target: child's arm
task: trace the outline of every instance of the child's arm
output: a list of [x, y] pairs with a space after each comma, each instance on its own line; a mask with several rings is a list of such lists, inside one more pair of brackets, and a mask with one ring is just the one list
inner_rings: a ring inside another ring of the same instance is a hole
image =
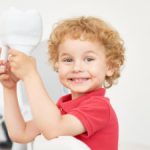
[[82, 133], [85, 132], [85, 129], [81, 122], [78, 119], [71, 115], [64, 115], [62, 116], [59, 110], [56, 105], [48, 95], [41, 79], [38, 73], [34, 72], [32, 72], [28, 77], [27, 75], [24, 79], [24, 82], [27, 93], [29, 100], [33, 116], [38, 128], [40, 129], [42, 134], [48, 139], [51, 139], [61, 135], [69, 135], [74, 136]]
[[6, 123], [8, 129], [9, 135], [13, 141], [19, 142], [23, 143], [31, 141], [39, 132], [33, 121], [32, 121], [25, 123], [21, 114], [18, 103], [16, 90], [16, 86], [18, 79], [10, 72], [10, 68], [8, 63], [7, 62], [7, 61], [0, 60], [0, 68], [1, 66], [0, 73], [0, 83], [2, 84], [4, 93], [4, 115]]
[[39, 133], [39, 131], [35, 125], [33, 121], [25, 122], [22, 116], [21, 112], [19, 108], [17, 97], [16, 90], [15, 88], [12, 89], [4, 88], [4, 115], [8, 131], [10, 138], [14, 141], [20, 143], [26, 143], [32, 141]]
[[12, 57], [9, 60], [11, 65], [12, 71], [18, 78], [24, 81], [25, 86], [30, 105], [33, 117], [33, 119], [36, 123], [37, 127], [40, 131], [47, 139], [51, 139], [61, 135], [69, 135], [74, 136], [82, 133], [86, 131], [82, 123], [77, 118], [72, 115], [64, 115], [62, 116], [59, 110], [56, 105], [48, 95], [41, 79], [37, 71], [35, 61], [33, 58], [26, 55], [20, 52], [13, 50], [10, 53]]

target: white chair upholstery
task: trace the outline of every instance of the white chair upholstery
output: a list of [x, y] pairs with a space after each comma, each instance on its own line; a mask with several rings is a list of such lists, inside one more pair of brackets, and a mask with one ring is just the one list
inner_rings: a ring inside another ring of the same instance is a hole
[[71, 136], [61, 136], [57, 138], [47, 141], [49, 140], [47, 140], [42, 136], [38, 136], [33, 143], [33, 150], [40, 150], [44, 149], [47, 150], [45, 149], [49, 150], [47, 149], [52, 150], [90, 150], [90, 148], [85, 144], [81, 141]]

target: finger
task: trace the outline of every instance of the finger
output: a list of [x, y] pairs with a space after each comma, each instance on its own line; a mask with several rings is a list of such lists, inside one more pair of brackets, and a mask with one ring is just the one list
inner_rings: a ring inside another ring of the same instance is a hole
[[2, 66], [6, 66], [7, 61], [1, 60], [0, 61], [0, 68]]
[[6, 80], [9, 79], [9, 75], [5, 74], [1, 74], [3, 75], [0, 75], [0, 81]]
[[10, 62], [10, 67], [8, 71], [15, 73], [14, 72], [16, 71], [17, 67], [16, 63], [14, 62]]
[[11, 62], [15, 62], [17, 59], [18, 55], [9, 54], [8, 57], [8, 61]]
[[5, 65], [7, 62], [7, 60], [0, 60], [0, 65]]
[[0, 60], [0, 65], [3, 65], [3, 60]]
[[9, 54], [13, 56], [15, 56], [21, 53], [21, 52], [15, 49], [9, 49]]
[[0, 60], [0, 67], [3, 66], [7, 66], [8, 61], [4, 60]]
[[6, 65], [7, 70], [10, 70], [10, 64], [7, 60]]
[[15, 67], [16, 66], [16, 62], [14, 61], [12, 61], [12, 58], [10, 62], [9, 60], [9, 67]]
[[2, 74], [6, 72], [6, 66], [2, 65], [0, 67], [0, 74]]
[[9, 62], [12, 61], [13, 58], [11, 57], [13, 57], [12, 54], [9, 54], [8, 56], [8, 60]]

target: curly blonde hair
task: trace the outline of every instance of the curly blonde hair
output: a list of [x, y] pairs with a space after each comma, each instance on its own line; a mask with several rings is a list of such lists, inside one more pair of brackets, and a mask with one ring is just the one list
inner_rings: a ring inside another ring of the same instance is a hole
[[107, 63], [111, 69], [112, 68], [114, 70], [112, 76], [106, 76], [105, 79], [104, 87], [108, 88], [111, 87], [120, 76], [121, 66], [123, 65], [124, 61], [124, 50], [125, 52], [124, 44], [123, 40], [120, 37], [118, 32], [111, 26], [107, 23], [101, 19], [94, 17], [85, 17], [81, 17], [68, 19], [63, 21], [59, 22], [52, 32], [48, 41], [48, 47], [49, 59], [53, 66], [55, 71], [57, 70], [56, 65], [56, 64], [58, 60], [58, 47], [64, 40], [68, 38], [75, 39], [79, 39], [84, 38], [84, 40], [94, 41], [98, 42], [104, 46], [105, 47], [105, 51]]

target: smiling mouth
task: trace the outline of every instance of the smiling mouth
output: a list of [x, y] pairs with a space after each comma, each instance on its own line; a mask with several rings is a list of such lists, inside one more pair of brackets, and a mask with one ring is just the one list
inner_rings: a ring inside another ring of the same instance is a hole
[[85, 82], [89, 80], [89, 78], [70, 78], [69, 80], [75, 84], [80, 84]]

